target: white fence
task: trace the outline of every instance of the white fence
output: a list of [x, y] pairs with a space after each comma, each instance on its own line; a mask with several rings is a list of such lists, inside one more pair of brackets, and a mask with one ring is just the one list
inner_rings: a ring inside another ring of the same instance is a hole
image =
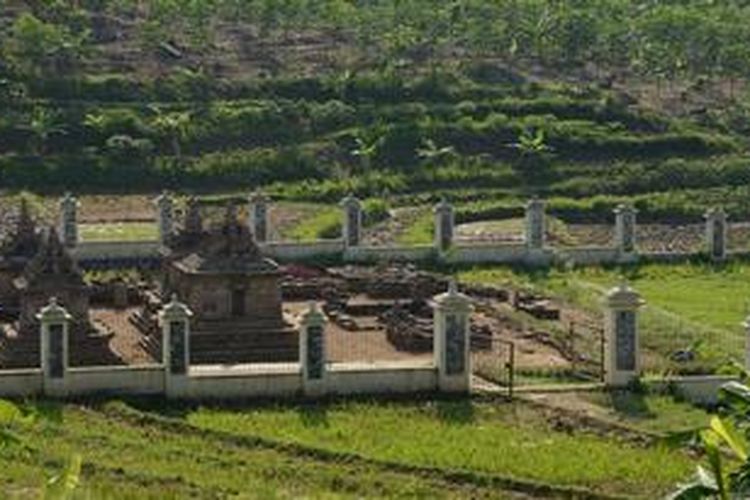
[[[303, 242], [279, 241], [264, 241], [266, 237], [261, 238], [260, 249], [266, 256], [283, 261], [290, 261], [321, 258], [337, 258], [345, 262], [416, 261], [435, 260], [453, 264], [507, 263], [546, 266], [554, 263], [605, 264], [634, 262], [640, 258], [658, 261], [677, 261], [708, 254], [716, 261], [741, 252], [727, 252], [726, 215], [720, 210], [710, 210], [706, 215], [706, 230], [705, 251], [689, 253], [639, 253], [635, 247], [636, 221], [634, 208], [622, 206], [615, 210], [615, 238], [611, 245], [596, 247], [555, 248], [545, 245], [545, 224], [544, 202], [535, 199], [526, 206], [526, 235], [530, 242], [502, 244], [455, 239], [455, 219], [452, 206], [445, 202], [439, 204], [441, 211], [436, 211], [435, 228], [440, 235], [431, 245], [411, 246], [396, 245], [366, 246], [360, 244], [362, 216], [361, 205], [355, 198], [348, 197], [342, 213], [342, 235], [338, 239]], [[65, 241], [80, 262], [93, 265], [131, 265], [146, 261], [157, 263], [161, 256], [160, 250], [174, 230], [171, 197], [165, 193], [157, 201], [157, 215], [155, 223], [159, 229], [159, 240], [152, 241], [79, 242], [77, 236], [77, 211], [73, 210], [62, 211], [62, 228], [71, 229]], [[265, 206], [259, 212], [266, 220], [253, 222], [253, 231], [260, 227], [269, 232], [268, 210]], [[67, 196], [65, 200], [69, 209], [75, 205], [75, 198]], [[251, 197], [251, 207], [264, 198]]]
[[[32, 369], [0, 371], [0, 397], [28, 397], [40, 395], [55, 397], [73, 397], [107, 395], [163, 395], [170, 398], [199, 399], [262, 398], [266, 397], [281, 398], [304, 397], [306, 393], [301, 365], [263, 371], [251, 365], [216, 367], [191, 366], [186, 376], [171, 378], [163, 365], [103, 366], [69, 368], [61, 379], [51, 384], [46, 383], [41, 369]], [[337, 363], [330, 366], [321, 384], [317, 385], [315, 395], [331, 394], [335, 395], [433, 392], [439, 389], [437, 367], [420, 364], [367, 365]]]

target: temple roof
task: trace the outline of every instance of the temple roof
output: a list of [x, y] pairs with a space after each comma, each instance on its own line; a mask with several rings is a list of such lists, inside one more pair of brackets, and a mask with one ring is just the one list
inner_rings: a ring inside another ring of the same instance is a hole
[[55, 228], [51, 227], [46, 236], [42, 241], [39, 249], [35, 256], [30, 260], [23, 272], [22, 276], [15, 281], [18, 288], [55, 287], [86, 287], [81, 271], [60, 240]]
[[253, 235], [246, 226], [238, 221], [235, 206], [229, 204], [224, 220], [222, 224], [202, 233], [200, 240], [193, 252], [176, 262], [175, 266], [186, 273], [230, 274], [262, 274], [278, 272], [278, 265], [271, 260], [263, 257], [256, 243]]
[[23, 258], [30, 259], [37, 253], [41, 243], [41, 239], [36, 230], [36, 226], [31, 215], [27, 201], [22, 198], [19, 208], [18, 215], [15, 226], [10, 237], [5, 240], [0, 247], [0, 260], [11, 260], [17, 258]]

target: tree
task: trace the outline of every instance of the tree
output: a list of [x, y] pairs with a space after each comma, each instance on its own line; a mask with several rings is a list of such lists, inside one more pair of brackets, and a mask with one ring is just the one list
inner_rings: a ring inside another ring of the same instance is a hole
[[380, 130], [376, 130], [370, 133], [359, 133], [354, 139], [356, 146], [351, 152], [351, 155], [359, 159], [361, 173], [365, 173], [369, 172], [372, 165], [372, 161], [378, 153], [379, 149], [383, 142], [384, 138]]
[[20, 127], [30, 133], [30, 149], [33, 154], [39, 156], [44, 155], [47, 151], [47, 146], [50, 138], [54, 135], [65, 134], [67, 131], [64, 126], [60, 123], [58, 115], [45, 108], [39, 107], [35, 107], [30, 116], [27, 124]]
[[439, 165], [447, 163], [457, 157], [455, 149], [453, 146], [438, 147], [432, 139], [425, 139], [423, 142], [423, 147], [419, 148], [417, 151], [418, 156], [428, 165]]
[[152, 123], [153, 127], [162, 135], [167, 137], [171, 144], [173, 153], [178, 163], [182, 165], [182, 143], [187, 136], [191, 119], [190, 112], [165, 112], [153, 105], [151, 109], [155, 114]]
[[44, 22], [30, 13], [24, 13], [17, 18], [11, 28], [6, 50], [9, 60], [18, 73], [29, 79], [34, 78], [55, 78], [62, 74], [70, 75], [78, 70], [85, 53], [85, 43], [90, 33], [85, 30], [75, 34], [61, 26]]
[[541, 128], [526, 127], [519, 135], [517, 142], [509, 145], [518, 151], [519, 155], [517, 165], [520, 175], [528, 181], [543, 182], [553, 157], [553, 149], [546, 142], [546, 136], [544, 130]]

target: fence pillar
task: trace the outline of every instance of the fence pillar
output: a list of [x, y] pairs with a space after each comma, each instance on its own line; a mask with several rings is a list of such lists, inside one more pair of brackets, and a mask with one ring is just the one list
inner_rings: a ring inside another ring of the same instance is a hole
[[71, 315], [58, 303], [56, 298], [52, 297], [47, 306], [43, 307], [36, 316], [40, 323], [40, 359], [43, 378], [43, 393], [48, 396], [64, 396], [66, 392], [66, 382], [69, 360], [69, 351], [68, 344]]
[[644, 303], [640, 295], [626, 284], [622, 283], [608, 292], [605, 301], [605, 352], [604, 363], [605, 375], [604, 379], [607, 386], [617, 387], [627, 385], [638, 377], [640, 370], [640, 351], [637, 315], [638, 310]]
[[433, 301], [434, 315], [434, 357], [438, 375], [438, 390], [448, 392], [469, 392], [471, 371], [469, 351], [470, 347], [469, 317], [472, 309], [470, 297], [458, 292], [456, 281], [451, 281], [447, 292], [434, 297]]
[[256, 241], [260, 243], [264, 243], [268, 241], [269, 237], [268, 216], [268, 207], [269, 199], [263, 192], [255, 192], [249, 198], [249, 215], [248, 219], [250, 232], [254, 235]]
[[157, 222], [159, 243], [162, 245], [166, 245], [170, 242], [173, 231], [173, 201], [168, 192], [164, 191], [161, 195], [156, 198], [155, 202], [157, 209]]
[[628, 260], [634, 256], [636, 252], [636, 224], [637, 210], [630, 205], [621, 204], [614, 210], [615, 216], [615, 246], [619, 256], [622, 259]]
[[178, 301], [176, 294], [173, 294], [171, 300], [159, 313], [159, 319], [162, 330], [162, 355], [165, 372], [165, 390], [167, 397], [171, 397], [185, 395], [187, 391], [190, 362], [190, 319], [193, 313], [186, 305]]
[[742, 324], [745, 328], [745, 349], [744, 366], [746, 371], [750, 372], [750, 316], [748, 316]]
[[359, 246], [361, 239], [362, 209], [360, 200], [351, 194], [342, 200], [341, 205], [343, 208], [343, 223], [342, 228], [345, 247], [355, 247]]
[[726, 259], [727, 249], [726, 241], [727, 239], [727, 215], [721, 207], [709, 209], [704, 216], [706, 220], [706, 240], [707, 250], [711, 259], [715, 261], [720, 261]]
[[62, 236], [62, 241], [65, 246], [71, 248], [75, 247], [78, 243], [78, 234], [77, 219], [79, 203], [75, 196], [69, 192], [60, 200], [60, 227], [59, 231]]
[[191, 195], [187, 201], [183, 227], [185, 232], [192, 235], [198, 235], [202, 233], [203, 229], [203, 223], [199, 199]]
[[545, 202], [535, 197], [527, 203], [526, 207], [525, 222], [525, 236], [527, 248], [532, 251], [536, 250], [540, 251], [544, 249], [545, 243]]
[[307, 311], [302, 315], [300, 323], [299, 349], [303, 383], [303, 388], [305, 395], [318, 395], [326, 392], [326, 370], [325, 331], [326, 317], [320, 310], [317, 304], [313, 302]]
[[434, 207], [434, 246], [440, 252], [444, 252], [450, 249], [453, 243], [455, 220], [455, 215], [453, 206], [444, 199]]

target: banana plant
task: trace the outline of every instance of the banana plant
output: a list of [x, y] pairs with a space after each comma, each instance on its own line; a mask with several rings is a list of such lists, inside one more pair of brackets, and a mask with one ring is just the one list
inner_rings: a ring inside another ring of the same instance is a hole
[[693, 480], [680, 486], [668, 499], [676, 500], [718, 499], [725, 500], [747, 498], [750, 494], [750, 461], [748, 455], [748, 435], [750, 431], [750, 386], [737, 382], [732, 382], [722, 387], [720, 391], [722, 399], [730, 409], [729, 416], [723, 417], [715, 416], [711, 418], [709, 428], [700, 433], [700, 439], [706, 458], [706, 466], [698, 466]]

